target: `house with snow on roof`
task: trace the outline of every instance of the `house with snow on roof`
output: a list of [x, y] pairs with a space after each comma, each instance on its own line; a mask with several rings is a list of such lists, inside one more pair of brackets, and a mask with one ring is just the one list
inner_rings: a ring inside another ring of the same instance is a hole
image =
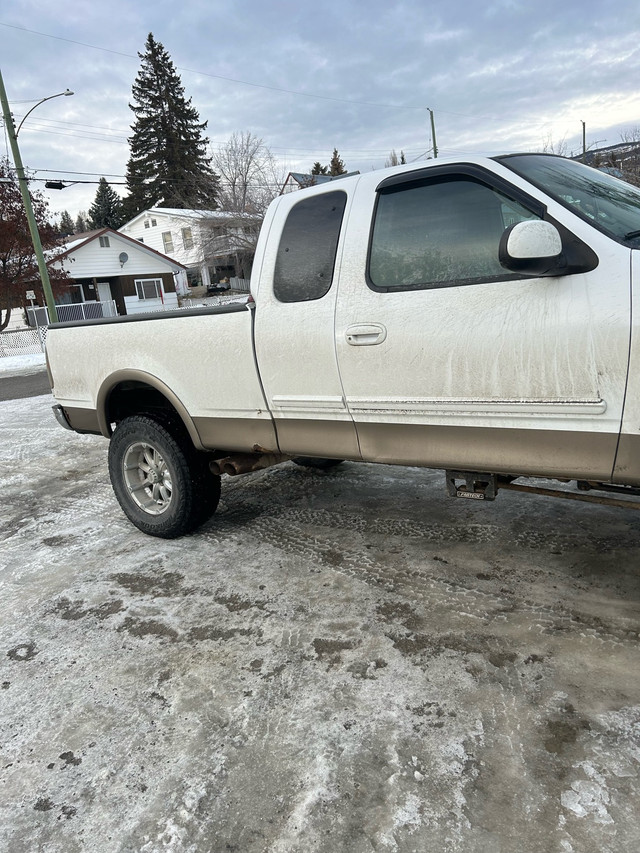
[[186, 275], [178, 277], [178, 292], [186, 295], [193, 287], [214, 285], [225, 279], [249, 279], [262, 217], [257, 215], [216, 210], [193, 210], [155, 207], [143, 211], [120, 228], [118, 232], [177, 260], [186, 268]]

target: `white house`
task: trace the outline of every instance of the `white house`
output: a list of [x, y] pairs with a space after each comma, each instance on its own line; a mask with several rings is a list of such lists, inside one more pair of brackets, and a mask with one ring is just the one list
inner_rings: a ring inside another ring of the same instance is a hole
[[[67, 237], [64, 251], [53, 264], [60, 264], [68, 273], [72, 280], [68, 295], [58, 300], [61, 306], [82, 304], [86, 306], [83, 316], [108, 316], [113, 313], [130, 314], [178, 307], [175, 279], [186, 270], [181, 263], [126, 235], [107, 228]], [[65, 310], [59, 310], [60, 319], [65, 319]], [[68, 317], [75, 319], [71, 310]]]
[[189, 287], [215, 284], [226, 278], [248, 278], [260, 224], [261, 217], [249, 214], [234, 213], [217, 210], [189, 210], [156, 207], [143, 211], [120, 228], [119, 232], [175, 259], [186, 267], [186, 275], [180, 276], [177, 284], [178, 292], [187, 292]]

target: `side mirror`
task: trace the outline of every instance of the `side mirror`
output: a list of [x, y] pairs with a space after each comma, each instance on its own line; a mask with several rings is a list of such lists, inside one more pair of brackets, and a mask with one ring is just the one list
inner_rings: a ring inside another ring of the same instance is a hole
[[556, 276], [569, 272], [563, 250], [563, 243], [559, 231], [552, 223], [541, 220], [526, 220], [510, 226], [501, 237], [499, 248], [499, 262], [508, 270], [533, 276]]

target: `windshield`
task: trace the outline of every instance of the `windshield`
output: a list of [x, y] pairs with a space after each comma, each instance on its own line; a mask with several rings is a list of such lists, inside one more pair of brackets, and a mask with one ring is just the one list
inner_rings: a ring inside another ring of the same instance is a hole
[[572, 160], [550, 155], [526, 154], [494, 158], [522, 176], [564, 205], [612, 237], [633, 247], [640, 247], [640, 189], [607, 173]]

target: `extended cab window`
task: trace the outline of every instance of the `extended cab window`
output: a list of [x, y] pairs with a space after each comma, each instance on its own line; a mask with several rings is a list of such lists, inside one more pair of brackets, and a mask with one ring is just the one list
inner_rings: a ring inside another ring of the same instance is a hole
[[406, 289], [468, 283], [514, 277], [499, 262], [498, 253], [500, 238], [507, 227], [522, 220], [539, 217], [521, 204], [475, 178], [467, 175], [455, 175], [385, 186], [379, 191], [369, 255], [369, 284], [374, 289]]
[[314, 300], [323, 297], [330, 289], [333, 277], [339, 235], [347, 197], [344, 191], [335, 191], [309, 197], [296, 204], [289, 212], [283, 230], [277, 254], [274, 277], [274, 294], [280, 302], [293, 302]]

